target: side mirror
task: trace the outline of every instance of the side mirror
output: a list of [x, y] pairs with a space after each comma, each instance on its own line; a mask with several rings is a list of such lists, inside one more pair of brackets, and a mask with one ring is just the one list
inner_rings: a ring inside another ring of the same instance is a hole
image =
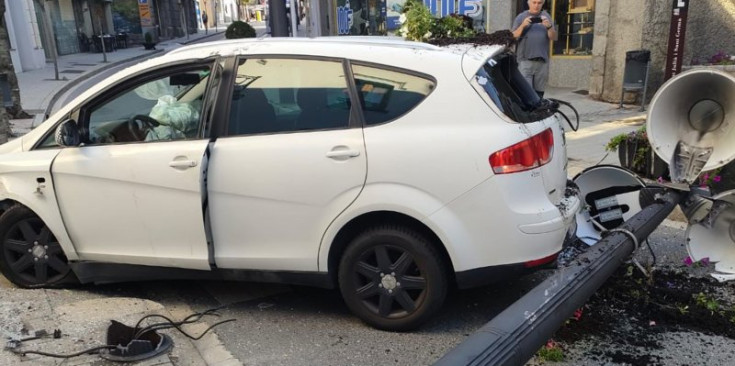
[[74, 120], [68, 119], [57, 126], [55, 133], [55, 139], [56, 143], [60, 146], [67, 147], [74, 147], [79, 146], [81, 142], [81, 138], [78, 126]]

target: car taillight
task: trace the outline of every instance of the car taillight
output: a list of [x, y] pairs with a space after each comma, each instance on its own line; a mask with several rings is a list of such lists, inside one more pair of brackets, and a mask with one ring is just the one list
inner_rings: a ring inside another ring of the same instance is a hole
[[497, 174], [504, 174], [520, 172], [536, 168], [544, 165], [551, 161], [553, 154], [553, 149], [554, 145], [553, 138], [553, 131], [549, 128], [539, 134], [535, 135], [528, 139], [496, 152], [489, 156], [489, 162], [493, 170]]

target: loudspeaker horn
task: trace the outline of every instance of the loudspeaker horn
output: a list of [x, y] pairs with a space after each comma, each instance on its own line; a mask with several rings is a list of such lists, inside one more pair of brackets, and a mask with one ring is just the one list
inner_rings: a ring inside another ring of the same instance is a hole
[[673, 182], [690, 184], [694, 183], [701, 172], [718, 168], [735, 159], [735, 77], [722, 71], [711, 69], [700, 68], [681, 73], [667, 82], [658, 90], [651, 103], [647, 118], [647, 128], [648, 138], [656, 154], [669, 164], [670, 175]]
[[607, 165], [597, 165], [584, 170], [574, 177], [573, 181], [579, 188], [585, 207], [576, 214], [576, 236], [587, 245], [593, 245], [601, 239], [601, 231], [615, 228], [639, 212], [646, 205], [645, 200], [641, 195], [641, 189], [645, 187], [645, 183], [634, 173], [619, 166]]
[[735, 190], [730, 190], [712, 197], [712, 203], [707, 205], [705, 215], [698, 214], [699, 221], [693, 221], [686, 230], [687, 248], [691, 258], [696, 261], [706, 258], [715, 263], [715, 270], [727, 273], [735, 273]]

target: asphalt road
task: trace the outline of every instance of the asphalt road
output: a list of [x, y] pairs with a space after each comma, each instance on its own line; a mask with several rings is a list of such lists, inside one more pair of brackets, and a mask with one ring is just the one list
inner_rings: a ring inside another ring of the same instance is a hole
[[[52, 306], [57, 308], [91, 299], [122, 298], [150, 300], [173, 314], [173, 309], [182, 308], [200, 311], [221, 306], [221, 318], [207, 318], [209, 324], [233, 317], [236, 321], [217, 326], [214, 330], [227, 351], [245, 365], [425, 365], [433, 363], [542, 280], [551, 271], [545, 271], [496, 285], [469, 290], [453, 292], [440, 313], [417, 331], [405, 333], [395, 333], [376, 330], [364, 324], [348, 312], [337, 291], [269, 284], [197, 281], [161, 281], [84, 286], [65, 290], [31, 290], [26, 293], [31, 304], [33, 296], [51, 291]], [[678, 263], [685, 254], [682, 228], [660, 227], [650, 238], [660, 264]], [[567, 354], [573, 361], [567, 364], [599, 364], [585, 357], [588, 353], [583, 343]], [[697, 342], [671, 343], [672, 350], [690, 346], [692, 352], [705, 346]], [[110, 312], [109, 319], [118, 319], [126, 311], [120, 308], [120, 313]], [[9, 286], [0, 286], [0, 299], [5, 291], [14, 291]]]

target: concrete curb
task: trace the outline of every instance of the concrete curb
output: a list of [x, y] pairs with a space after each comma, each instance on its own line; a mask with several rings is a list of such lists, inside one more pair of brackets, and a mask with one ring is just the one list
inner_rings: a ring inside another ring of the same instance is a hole
[[[38, 121], [39, 115], [34, 116], [33, 127], [37, 126], [39, 123], [48, 118], [56, 102], [65, 94], [74, 87], [96, 75], [118, 65], [138, 59], [142, 61], [155, 57], [167, 51], [162, 49], [160, 50], [155, 50], [143, 56], [134, 56], [121, 60], [113, 62], [86, 73], [72, 80], [66, 84], [52, 97], [44, 111], [41, 121]], [[186, 45], [204, 40], [205, 39], [210, 38], [224, 32], [224, 30], [221, 32], [213, 32], [210, 34], [183, 42], [177, 42], [184, 45]], [[164, 42], [159, 42], [159, 44], [166, 43]]]

